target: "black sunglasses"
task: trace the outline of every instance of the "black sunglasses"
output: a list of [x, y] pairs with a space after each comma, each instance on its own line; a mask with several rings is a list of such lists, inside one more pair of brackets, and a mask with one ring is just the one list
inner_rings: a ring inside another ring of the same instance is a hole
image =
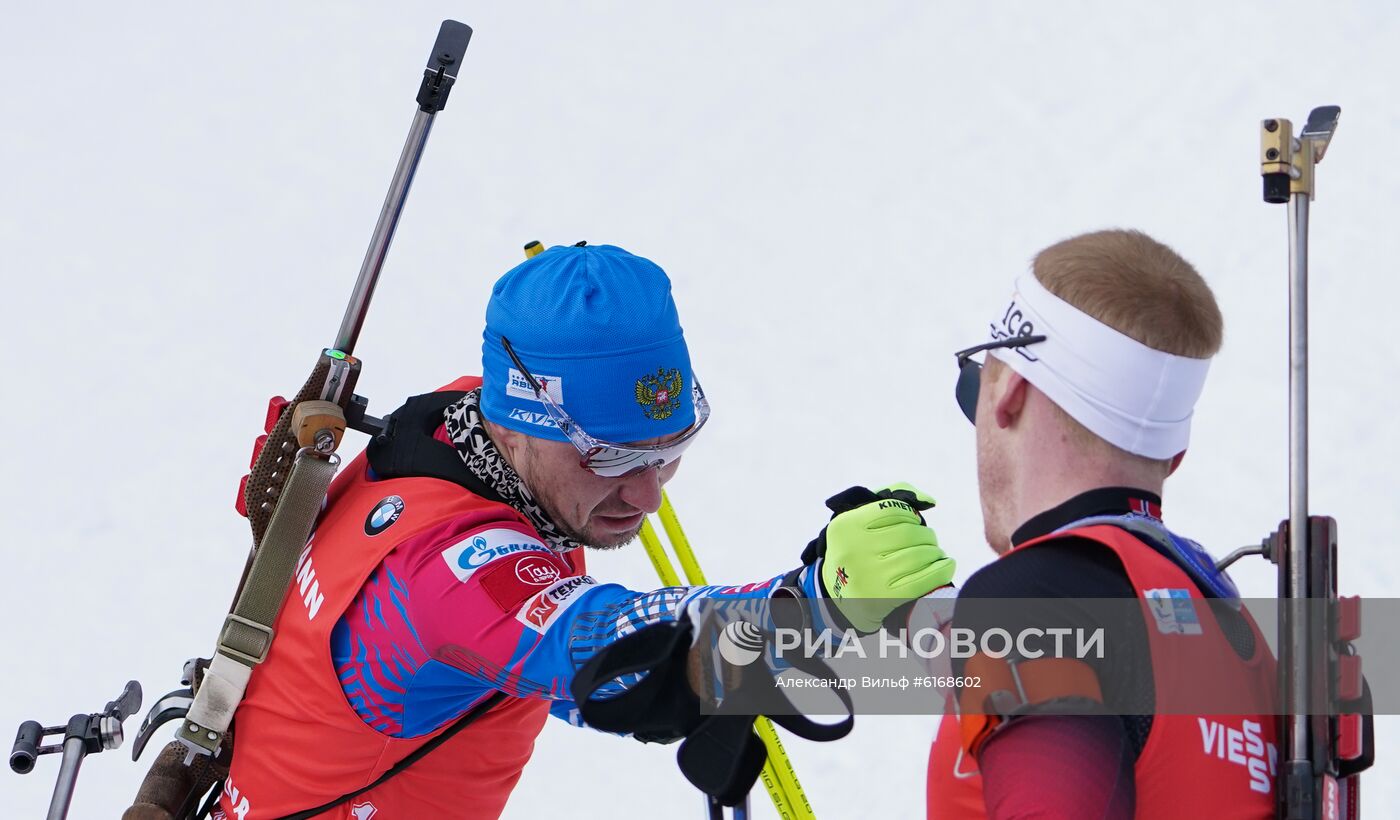
[[977, 401], [980, 388], [980, 376], [982, 364], [971, 359], [974, 354], [993, 349], [1022, 347], [1047, 340], [1045, 335], [1019, 335], [970, 347], [955, 353], [959, 370], [955, 391], [955, 396], [959, 406], [969, 421], [975, 424]]

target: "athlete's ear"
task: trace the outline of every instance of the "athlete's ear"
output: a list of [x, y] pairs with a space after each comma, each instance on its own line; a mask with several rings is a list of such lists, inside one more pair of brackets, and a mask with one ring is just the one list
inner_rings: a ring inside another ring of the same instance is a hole
[[483, 419], [487, 433], [500, 452], [514, 465], [515, 461], [515, 454], [521, 446], [526, 436], [522, 433], [499, 425], [489, 420]]
[[1172, 458], [1167, 475], [1170, 476], [1177, 470], [1184, 459], [1186, 453], [1185, 449]]
[[996, 387], [999, 392], [994, 399], [994, 416], [998, 427], [1007, 428], [1015, 424], [1023, 410], [1029, 387], [1029, 382], [1017, 372], [1006, 367], [1004, 378], [998, 380]]

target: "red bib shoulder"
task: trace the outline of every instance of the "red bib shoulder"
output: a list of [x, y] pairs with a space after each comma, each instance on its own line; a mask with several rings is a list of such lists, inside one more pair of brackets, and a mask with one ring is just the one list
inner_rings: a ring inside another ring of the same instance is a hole
[[[1105, 523], [1052, 534], [1017, 546], [1020, 551], [1066, 536], [1091, 539], [1116, 553], [1143, 605], [1157, 700], [1151, 732], [1134, 769], [1138, 818], [1196, 817], [1264, 818], [1274, 816], [1273, 791], [1277, 772], [1276, 703], [1276, 664], [1252, 618], [1243, 613], [1255, 639], [1255, 657], [1245, 660], [1235, 653], [1204, 597], [1186, 573], [1127, 531]], [[951, 709], [942, 720], [929, 759], [927, 806], [929, 818], [980, 818], [986, 816], [976, 761], [964, 748], [964, 731]], [[1199, 676], [1207, 670], [1213, 679], [1209, 703], [1200, 698]], [[1238, 704], [1220, 703], [1219, 693], [1238, 692]]]
[[[255, 670], [235, 720], [235, 756], [222, 806], [227, 816], [250, 820], [285, 816], [328, 801], [368, 784], [437, 733], [411, 738], [393, 738], [370, 728], [348, 704], [332, 664], [330, 633], [370, 574], [391, 551], [413, 539], [430, 538], [432, 529], [497, 526], [534, 534], [533, 526], [514, 508], [479, 497], [449, 481], [431, 478], [370, 479], [364, 454], [350, 461], [331, 487], [326, 508], [299, 562], [296, 578], [275, 624], [275, 639], [268, 659]], [[509, 698], [405, 772], [364, 796], [380, 811], [395, 816], [486, 817], [498, 815], [532, 749], [547, 714], [547, 702]], [[469, 390], [480, 384], [479, 378], [467, 377], [453, 382], [444, 389]], [[521, 594], [502, 581], [499, 593], [506, 598]], [[350, 817], [351, 803], [326, 817]]]

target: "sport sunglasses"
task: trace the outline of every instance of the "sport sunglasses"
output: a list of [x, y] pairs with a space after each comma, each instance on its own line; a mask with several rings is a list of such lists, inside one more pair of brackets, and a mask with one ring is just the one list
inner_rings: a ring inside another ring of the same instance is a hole
[[519, 358], [508, 339], [502, 337], [503, 347], [513, 363], [527, 381], [555, 425], [575, 447], [580, 456], [580, 465], [597, 475], [610, 478], [627, 476], [652, 467], [662, 467], [679, 459], [708, 419], [710, 408], [698, 380], [692, 375], [692, 398], [696, 420], [687, 431], [678, 438], [656, 445], [627, 445], [599, 439], [587, 433], [539, 383]]
[[959, 372], [955, 390], [955, 396], [959, 406], [969, 421], [975, 425], [977, 403], [980, 387], [981, 363], [970, 358], [975, 354], [989, 350], [1005, 348], [1017, 348], [1044, 341], [1048, 338], [1043, 335], [1024, 335], [1011, 337], [970, 347], [955, 353]]

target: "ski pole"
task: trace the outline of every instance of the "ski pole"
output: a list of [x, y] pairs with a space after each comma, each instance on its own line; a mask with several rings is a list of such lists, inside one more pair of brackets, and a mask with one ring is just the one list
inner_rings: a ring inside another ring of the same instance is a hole
[[683, 531], [677, 516], [663, 488], [661, 505], [658, 512], [658, 516], [689, 583], [702, 585], [707, 583], [688, 540]]
[[639, 535], [646, 553], [658, 575], [662, 584], [666, 586], [681, 586], [681, 581], [668, 558], [660, 541], [648, 517], [643, 520], [642, 528]]
[[[640, 536], [648, 556], [662, 583], [667, 586], [679, 586], [681, 582], [648, 518], [644, 518]], [[792, 817], [789, 811], [790, 801], [776, 778], [776, 771], [770, 760], [765, 762], [761, 777], [780, 817], [787, 818]], [[706, 816], [715, 820], [724, 820], [724, 807], [717, 799], [706, 794]], [[732, 820], [748, 817], [748, 798], [746, 794], [743, 804], [734, 810]]]

